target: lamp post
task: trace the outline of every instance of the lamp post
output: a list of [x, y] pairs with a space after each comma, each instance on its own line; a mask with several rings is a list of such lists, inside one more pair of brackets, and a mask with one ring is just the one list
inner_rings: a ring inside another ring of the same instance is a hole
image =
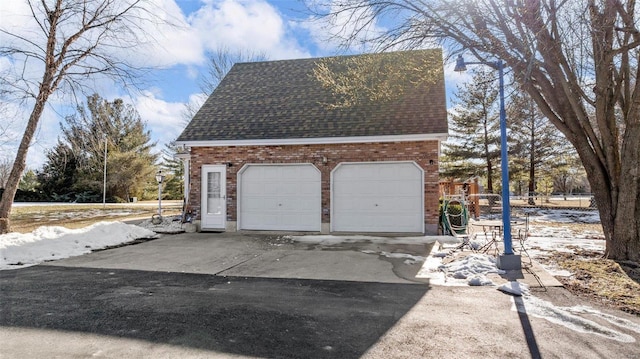
[[104, 152], [104, 160], [103, 179], [103, 211], [106, 207], [106, 191], [107, 161], [107, 154], [108, 138], [106, 134], [104, 134], [104, 141], [105, 139], [104, 147], [105, 145]]
[[159, 201], [158, 208], [158, 216], [161, 222], [162, 219], [161, 208], [161, 201], [162, 187], [162, 183], [165, 177], [161, 169], [156, 173], [155, 177], [158, 184], [158, 203]]
[[514, 255], [512, 248], [511, 223], [510, 208], [509, 180], [507, 146], [506, 116], [504, 94], [504, 76], [503, 71], [504, 65], [501, 59], [493, 62], [465, 62], [463, 55], [458, 55], [454, 71], [459, 72], [465, 72], [467, 64], [480, 64], [489, 66], [498, 71], [499, 77], [500, 115], [501, 151], [501, 165], [502, 207], [503, 229], [504, 254], [498, 257], [498, 267], [506, 270], [517, 269], [521, 269], [521, 259], [520, 255]]

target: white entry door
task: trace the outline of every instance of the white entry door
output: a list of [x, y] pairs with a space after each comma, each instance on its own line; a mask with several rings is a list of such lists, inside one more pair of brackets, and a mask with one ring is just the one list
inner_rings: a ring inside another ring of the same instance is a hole
[[226, 165], [202, 165], [202, 184], [201, 195], [202, 193], [201, 206], [201, 225], [202, 229], [219, 230], [224, 230], [226, 226]]

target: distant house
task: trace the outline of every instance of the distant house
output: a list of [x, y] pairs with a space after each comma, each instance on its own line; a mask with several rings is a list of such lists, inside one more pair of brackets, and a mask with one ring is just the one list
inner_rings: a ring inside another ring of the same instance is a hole
[[[439, 188], [438, 176], [440, 145], [447, 137], [447, 118], [441, 50], [403, 51], [403, 56], [436, 56], [438, 61], [432, 61], [436, 79], [427, 85], [408, 80], [402, 95], [387, 101], [364, 100], [347, 107], [327, 106], [336, 100], [336, 95], [321, 85], [312, 73], [320, 59], [303, 59], [235, 64], [230, 71], [177, 139], [177, 144], [187, 149], [188, 205], [203, 230], [250, 230], [330, 232], [433, 233], [437, 232]], [[384, 52], [373, 56], [391, 56]]]

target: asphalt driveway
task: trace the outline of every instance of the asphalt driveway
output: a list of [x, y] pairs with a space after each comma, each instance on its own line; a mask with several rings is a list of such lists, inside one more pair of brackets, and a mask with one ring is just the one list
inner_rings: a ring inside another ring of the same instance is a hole
[[391, 245], [362, 242], [342, 245], [324, 245], [297, 243], [286, 237], [275, 235], [250, 235], [207, 233], [164, 235], [149, 242], [102, 251], [23, 269], [0, 272], [0, 319], [3, 357], [138, 357], [231, 356], [279, 358], [356, 358], [361, 356], [430, 289], [425, 281], [413, 278], [421, 264], [377, 254], [393, 251], [425, 256], [433, 244]]
[[[619, 328], [609, 320], [640, 328], [638, 317], [596, 306], [611, 317], [582, 314], [591, 321], [588, 327], [620, 330], [627, 335], [623, 342], [562, 325], [562, 321], [573, 322], [569, 316], [553, 322], [513, 308], [523, 305], [522, 300], [502, 293], [491, 287], [437, 287], [414, 277], [421, 264], [410, 261], [409, 256], [425, 256], [431, 248], [430, 239], [412, 244], [381, 244], [363, 239], [356, 243], [328, 244], [299, 243], [282, 236], [197, 233], [168, 236], [141, 244], [107, 250], [27, 268], [0, 272], [0, 358], [421, 358], [505, 358], [578, 357], [583, 358], [640, 357], [640, 332]], [[560, 287], [531, 287], [535, 296], [560, 308], [586, 304]], [[408, 256], [388, 256], [399, 252]]]
[[[421, 298], [428, 288], [423, 285], [284, 279], [226, 277], [203, 274], [165, 273], [152, 271], [108, 270], [54, 266], [39, 266], [5, 273], [0, 277], [3, 288], [1, 326], [18, 330], [31, 329], [22, 336], [10, 335], [11, 340], [3, 343], [3, 352], [11, 357], [91, 357], [103, 352], [108, 357], [164, 357], [164, 346], [174, 347], [166, 357], [175, 357], [175, 348], [207, 351], [207, 356], [224, 355], [276, 358], [358, 358]], [[56, 345], [40, 345], [32, 341], [34, 329], [39, 333], [78, 333], [82, 336], [66, 336]], [[86, 336], [115, 338], [152, 343], [141, 346], [120, 342], [86, 345]]]

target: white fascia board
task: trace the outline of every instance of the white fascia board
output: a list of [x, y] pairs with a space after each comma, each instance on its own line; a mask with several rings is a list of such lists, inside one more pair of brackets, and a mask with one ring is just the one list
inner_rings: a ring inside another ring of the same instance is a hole
[[445, 141], [448, 137], [448, 133], [438, 133], [434, 134], [419, 134], [403, 135], [381, 136], [365, 136], [343, 137], [307, 138], [283, 139], [269, 139], [247, 140], [229, 140], [189, 141], [176, 141], [176, 145], [190, 147], [212, 147], [235, 146], [258, 146], [281, 145], [302, 145], [325, 144], [369, 143], [378, 142], [424, 141], [431, 140]]

